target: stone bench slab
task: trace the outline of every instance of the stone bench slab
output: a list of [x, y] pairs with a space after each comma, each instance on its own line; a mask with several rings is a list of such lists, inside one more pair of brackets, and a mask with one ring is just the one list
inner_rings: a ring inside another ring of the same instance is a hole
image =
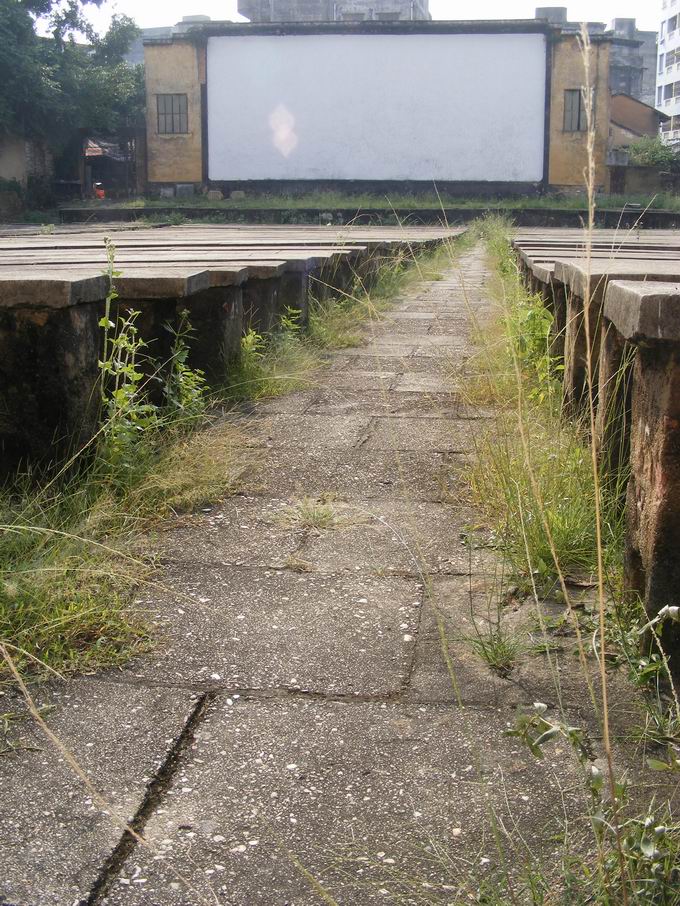
[[609, 284], [605, 300], [604, 313], [606, 318], [612, 322], [623, 338], [632, 343], [659, 342], [680, 342], [680, 282], [656, 283], [652, 286], [640, 282], [614, 281]]

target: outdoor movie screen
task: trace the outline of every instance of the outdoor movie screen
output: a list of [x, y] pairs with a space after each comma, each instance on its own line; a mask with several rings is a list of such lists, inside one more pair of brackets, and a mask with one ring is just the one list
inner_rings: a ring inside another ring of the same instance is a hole
[[378, 180], [539, 182], [543, 177], [546, 92], [546, 40], [544, 34], [402, 34], [233, 35], [209, 38], [208, 51], [209, 178], [218, 181], [277, 180]]

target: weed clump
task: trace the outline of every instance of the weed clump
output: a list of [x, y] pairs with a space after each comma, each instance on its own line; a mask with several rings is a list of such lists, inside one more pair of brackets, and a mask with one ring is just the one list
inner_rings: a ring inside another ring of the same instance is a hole
[[[214, 422], [208, 415], [209, 398], [203, 374], [187, 366], [190, 325], [185, 312], [176, 327], [168, 325], [173, 335], [169, 360], [161, 363], [154, 361], [137, 330], [137, 311], [115, 316], [115, 249], [107, 244], [110, 288], [101, 325], [103, 340], [99, 390], [103, 422], [93, 441], [62, 465], [44, 473], [20, 475], [0, 493], [0, 641], [19, 670], [85, 670], [120, 663], [149, 644], [146, 626], [130, 605], [135, 589], [151, 581], [152, 564], [136, 552], [140, 536], [157, 520], [177, 511], [194, 507], [234, 489], [245, 469], [241, 440], [236, 428]], [[154, 402], [149, 389], [161, 390]]]
[[316, 371], [322, 363], [314, 349], [304, 342], [300, 332], [299, 313], [292, 311], [283, 320], [278, 330], [267, 339], [251, 328], [246, 332], [241, 343], [241, 354], [238, 362], [228, 374], [224, 394], [228, 400], [254, 400], [276, 397], [304, 388], [312, 382]]
[[495, 291], [498, 307], [497, 322], [479, 333], [481, 347], [471, 379], [471, 398], [493, 403], [499, 411], [492, 430], [477, 443], [475, 462], [468, 474], [476, 499], [492, 520], [497, 544], [517, 575], [532, 574], [543, 589], [553, 584], [560, 569], [565, 577], [586, 581], [597, 573], [597, 540], [595, 495], [600, 493], [605, 545], [605, 562], [613, 582], [622, 563], [624, 520], [621, 502], [626, 473], [603, 476], [596, 486], [588, 446], [588, 435], [582, 424], [566, 422], [561, 413], [561, 362], [551, 355], [552, 317], [540, 298], [525, 291], [508, 241], [508, 224], [500, 218], [485, 223], [484, 234], [498, 275]]

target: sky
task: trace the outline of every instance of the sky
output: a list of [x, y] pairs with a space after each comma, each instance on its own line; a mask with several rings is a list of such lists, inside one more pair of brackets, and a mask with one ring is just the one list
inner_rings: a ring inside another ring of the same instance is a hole
[[[567, 0], [510, 0], [430, 0], [430, 9], [435, 19], [533, 18], [536, 5], [563, 5], [568, 7], [570, 19], [576, 21], [586, 20], [610, 23], [614, 17], [637, 18], [639, 28], [656, 30], [661, 16], [661, 3], [654, 0], [575, 0], [571, 3]], [[113, 10], [130, 15], [141, 28], [174, 24], [185, 15], [204, 14], [216, 19], [238, 19], [236, 0], [112, 0], [107, 0], [100, 9], [92, 12], [90, 17], [98, 30], [105, 30]]]

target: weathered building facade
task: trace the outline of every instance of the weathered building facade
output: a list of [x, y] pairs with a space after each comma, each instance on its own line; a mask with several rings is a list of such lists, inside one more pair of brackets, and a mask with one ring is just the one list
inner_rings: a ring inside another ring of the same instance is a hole
[[429, 20], [429, 0], [239, 0], [238, 11], [252, 22], [325, 22], [340, 21], [351, 22], [372, 21]]
[[[635, 19], [627, 18], [615, 18], [609, 29], [603, 22], [585, 22], [590, 38], [610, 38], [610, 52], [609, 85], [613, 94], [627, 94], [646, 104], [653, 105], [655, 100], [657, 40], [657, 32], [640, 30]], [[579, 34], [584, 23], [568, 20], [568, 7], [538, 7], [535, 14], [537, 19], [543, 19], [560, 28], [563, 34]]]
[[[386, 187], [390, 184], [439, 185], [461, 193], [525, 193], [553, 188], [582, 189], [587, 150], [584, 64], [577, 36], [535, 20], [465, 23], [418, 21], [273, 25], [259, 24], [208, 23], [145, 42], [147, 80], [148, 178], [152, 188], [185, 183], [224, 190], [305, 187]], [[605, 186], [609, 121], [609, 38], [593, 35], [591, 68], [596, 136], [596, 185]], [[489, 81], [485, 67], [494, 58], [497, 78]], [[328, 65], [332, 60], [343, 60], [343, 66]]]
[[658, 35], [658, 53], [656, 106], [669, 116], [670, 120], [662, 132], [662, 136], [668, 143], [677, 143], [680, 138], [680, 0], [663, 0], [662, 18]]
[[611, 37], [610, 87], [613, 94], [623, 94], [628, 95], [650, 106], [654, 106], [655, 102], [657, 47], [657, 32], [639, 30], [635, 19], [625, 18], [615, 18], [611, 27], [605, 34]]
[[596, 188], [603, 188], [607, 178], [607, 157], [609, 137], [610, 107], [609, 74], [611, 45], [608, 38], [592, 35], [589, 66], [593, 102], [588, 107], [584, 90], [587, 79], [581, 44], [578, 34], [563, 34], [553, 42], [550, 99], [550, 128], [549, 187], [561, 190], [583, 190], [584, 176], [588, 162], [588, 117], [592, 117], [594, 129], [594, 147]]

